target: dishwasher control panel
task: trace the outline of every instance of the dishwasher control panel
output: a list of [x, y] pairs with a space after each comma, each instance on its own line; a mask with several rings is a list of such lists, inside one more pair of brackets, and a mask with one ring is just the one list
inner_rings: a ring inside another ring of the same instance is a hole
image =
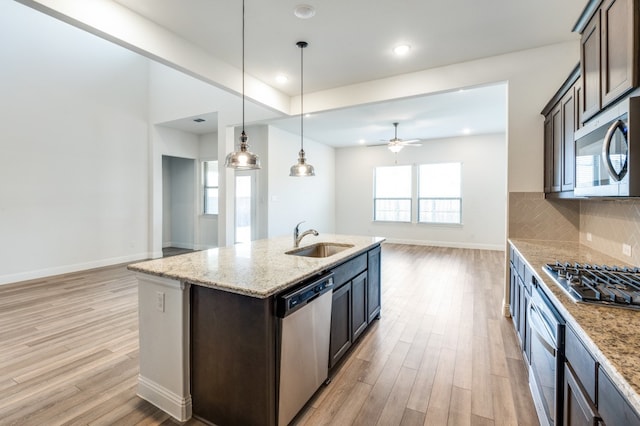
[[292, 313], [301, 307], [313, 300], [320, 295], [333, 288], [333, 273], [327, 273], [305, 282], [291, 291], [277, 297], [276, 306], [277, 316], [282, 318]]

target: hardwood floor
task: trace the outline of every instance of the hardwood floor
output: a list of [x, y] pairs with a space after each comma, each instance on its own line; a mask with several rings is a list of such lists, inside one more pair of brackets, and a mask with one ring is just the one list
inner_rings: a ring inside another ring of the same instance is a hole
[[[528, 389], [526, 372], [510, 319], [501, 316], [504, 253], [498, 252], [384, 244], [382, 257], [383, 305], [381, 319], [373, 324], [336, 372], [331, 383], [320, 390], [295, 421], [298, 425], [537, 425], [538, 421]], [[138, 367], [137, 289], [135, 277], [122, 265], [0, 287], [0, 424], [31, 425], [175, 425], [179, 423], [135, 395]], [[186, 425], [202, 425], [196, 419]]]

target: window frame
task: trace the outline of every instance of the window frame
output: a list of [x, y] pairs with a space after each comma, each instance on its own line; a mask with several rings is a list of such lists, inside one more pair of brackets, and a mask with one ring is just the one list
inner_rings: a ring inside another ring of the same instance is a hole
[[215, 213], [208, 213], [208, 201], [207, 193], [209, 189], [216, 189], [218, 192], [218, 201], [219, 199], [219, 176], [218, 179], [218, 185], [209, 185], [207, 174], [209, 167], [209, 163], [215, 163], [216, 172], [218, 172], [218, 166], [219, 168], [218, 160], [202, 160], [201, 165], [202, 163], [202, 207], [201, 212], [203, 216], [219, 216], [219, 206], [216, 206]]
[[[417, 181], [418, 190], [416, 195], [417, 205], [416, 219], [418, 224], [435, 225], [463, 225], [463, 201], [462, 190], [463, 184], [462, 180], [463, 172], [463, 163], [460, 161], [447, 161], [449, 162], [429, 163], [425, 163], [416, 165]], [[441, 165], [444, 164], [459, 164], [459, 178], [460, 182], [459, 195], [458, 197], [421, 197], [420, 184], [421, 180], [420, 175], [422, 166], [428, 166]], [[432, 221], [422, 220], [421, 217], [421, 206], [423, 201], [429, 202], [430, 201], [449, 201], [451, 200], [458, 200], [459, 207], [458, 214], [459, 221], [457, 222]]]
[[[390, 223], [412, 223], [414, 211], [414, 195], [413, 191], [414, 187], [414, 168], [410, 165], [395, 165], [393, 166], [380, 166], [374, 167], [373, 172], [373, 222]], [[377, 179], [378, 169], [385, 168], [391, 168], [394, 167], [408, 167], [410, 171], [409, 187], [410, 197], [377, 197]], [[408, 207], [409, 216], [408, 220], [394, 220], [378, 219], [377, 216], [378, 211], [377, 209], [378, 201], [409, 201], [409, 209]]]

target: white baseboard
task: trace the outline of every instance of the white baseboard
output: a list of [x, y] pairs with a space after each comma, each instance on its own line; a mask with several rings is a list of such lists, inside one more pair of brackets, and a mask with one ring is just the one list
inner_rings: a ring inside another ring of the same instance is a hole
[[150, 380], [140, 376], [138, 378], [138, 396], [154, 405], [169, 414], [180, 422], [184, 422], [190, 419], [192, 415], [192, 400], [190, 395], [182, 397]]
[[0, 275], [0, 285], [14, 283], [58, 275], [92, 269], [107, 266], [149, 259], [151, 254], [145, 252], [132, 255], [111, 258], [75, 264], [59, 266], [32, 271], [28, 271], [12, 274], [4, 275]]
[[420, 240], [400, 239], [386, 238], [387, 243], [399, 244], [414, 245], [426, 246], [445, 247], [452, 248], [475, 249], [486, 250], [505, 251], [506, 244], [489, 244], [475, 243], [459, 242], [437, 241]]

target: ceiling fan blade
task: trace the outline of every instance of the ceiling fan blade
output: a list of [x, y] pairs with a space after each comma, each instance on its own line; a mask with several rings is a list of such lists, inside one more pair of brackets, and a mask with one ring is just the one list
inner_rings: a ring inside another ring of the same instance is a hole
[[409, 143], [418, 142], [421, 140], [419, 139], [413, 139], [409, 140], [403, 140], [400, 142], [406, 144]]
[[404, 146], [415, 147], [419, 147], [423, 145], [419, 143], [409, 143], [407, 144], [401, 144]]
[[387, 140], [385, 143], [375, 144], [370, 144], [364, 145], [367, 147], [373, 147], [384, 146], [388, 146], [389, 144]]

